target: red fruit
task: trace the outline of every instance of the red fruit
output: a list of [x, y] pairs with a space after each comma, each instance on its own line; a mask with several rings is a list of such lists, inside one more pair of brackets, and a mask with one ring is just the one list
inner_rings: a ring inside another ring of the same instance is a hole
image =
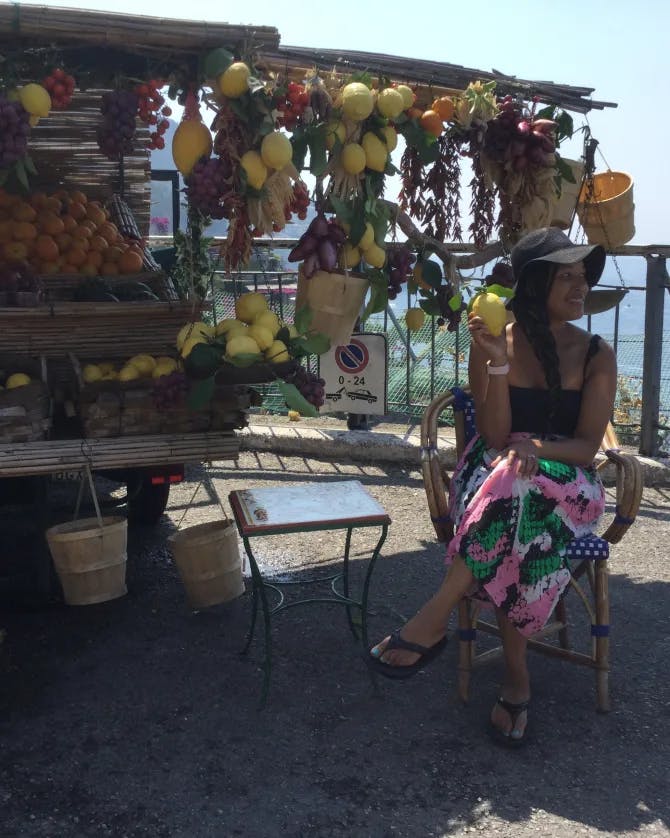
[[51, 76], [47, 76], [43, 81], [43, 85], [47, 91], [51, 92], [57, 81]]
[[64, 82], [66, 88], [69, 93], [73, 92], [76, 84], [74, 77], [70, 75], [66, 75]]
[[161, 112], [164, 116], [168, 117], [172, 115], [172, 109], [168, 106], [166, 106], [162, 108]]
[[300, 94], [299, 99], [299, 104], [305, 106], [309, 105], [309, 94], [305, 91], [304, 91]]
[[66, 75], [65, 71], [61, 68], [56, 68], [52, 71], [51, 75], [55, 78], [53, 79], [59, 80], [64, 79]]
[[163, 149], [165, 146], [165, 141], [164, 137], [154, 135], [154, 142], [155, 146], [159, 149]]
[[149, 88], [148, 88], [147, 84], [142, 84], [137, 86], [136, 91], [138, 95], [144, 97], [148, 96], [149, 92]]
[[66, 88], [62, 83], [58, 82], [53, 86], [52, 91], [54, 97], [61, 99], [66, 93]]
[[158, 121], [156, 115], [152, 114], [147, 119], [148, 124], [152, 125], [156, 125]]
[[307, 212], [306, 211], [301, 209], [297, 214], [299, 219], [301, 220], [305, 220], [307, 216]]

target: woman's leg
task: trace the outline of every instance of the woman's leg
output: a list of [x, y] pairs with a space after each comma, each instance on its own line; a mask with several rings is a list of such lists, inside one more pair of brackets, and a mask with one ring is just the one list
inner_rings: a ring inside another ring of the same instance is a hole
[[[449, 568], [439, 589], [403, 627], [401, 633], [403, 639], [428, 647], [432, 646], [445, 636], [449, 616], [460, 600], [472, 586], [474, 579], [471, 572], [460, 556], [456, 556]], [[410, 666], [420, 658], [419, 654], [402, 649], [394, 649], [384, 652], [388, 637], [372, 648], [371, 653], [392, 666]]]
[[[527, 663], [527, 640], [509, 620], [501, 609], [496, 609], [496, 615], [502, 638], [505, 664], [505, 675], [500, 697], [513, 704], [517, 704], [527, 701], [530, 697], [530, 681]], [[490, 719], [494, 725], [503, 732], [509, 734], [514, 738], [522, 738], [527, 724], [527, 711], [520, 712], [513, 727], [509, 713], [498, 703], [495, 703]]]

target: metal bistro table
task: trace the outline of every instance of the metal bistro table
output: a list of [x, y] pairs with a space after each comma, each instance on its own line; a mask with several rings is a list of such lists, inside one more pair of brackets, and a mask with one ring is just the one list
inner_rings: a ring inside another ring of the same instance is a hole
[[[370, 581], [377, 557], [386, 538], [391, 520], [383, 508], [370, 495], [359, 481], [337, 481], [320, 483], [290, 484], [269, 488], [253, 488], [231, 492], [229, 498], [235, 521], [249, 559], [252, 578], [252, 611], [250, 627], [242, 654], [247, 652], [253, 638], [257, 616], [259, 598], [263, 614], [265, 641], [264, 678], [260, 706], [265, 704], [269, 687], [272, 661], [271, 638], [271, 615], [299, 604], [322, 602], [343, 604], [346, 608], [349, 627], [356, 639], [360, 639], [364, 647], [368, 646], [367, 623], [367, 606]], [[346, 530], [345, 548], [342, 569], [335, 575], [304, 579], [289, 583], [263, 578], [251, 548], [250, 540], [256, 537], [328, 530]], [[353, 530], [362, 527], [381, 527], [381, 533], [369, 561], [359, 599], [351, 597], [349, 582], [349, 556]], [[330, 582], [330, 593], [326, 596], [307, 598], [286, 602], [279, 586], [287, 584], [307, 584], [313, 582]], [[269, 605], [266, 588], [273, 589], [280, 599], [273, 607]], [[357, 609], [360, 616], [360, 638], [351, 609]], [[336, 583], [342, 580], [342, 592], [337, 591]]]

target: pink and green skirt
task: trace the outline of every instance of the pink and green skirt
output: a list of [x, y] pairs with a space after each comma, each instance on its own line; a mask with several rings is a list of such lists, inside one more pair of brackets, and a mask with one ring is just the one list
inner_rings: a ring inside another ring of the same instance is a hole
[[[447, 548], [447, 563], [459, 554], [473, 574], [475, 582], [472, 595], [490, 602], [502, 610], [521, 633], [527, 636], [541, 629], [547, 622], [570, 577], [565, 557], [569, 541], [591, 532], [604, 510], [605, 497], [603, 487], [594, 467], [582, 468], [550, 460], [538, 459], [538, 474], [531, 478], [521, 478], [505, 460], [492, 469], [491, 464], [498, 452], [487, 448], [481, 436], [475, 436], [465, 450], [455, 470], [450, 489], [450, 513], [456, 533]], [[529, 434], [512, 434], [510, 442], [525, 437]]]

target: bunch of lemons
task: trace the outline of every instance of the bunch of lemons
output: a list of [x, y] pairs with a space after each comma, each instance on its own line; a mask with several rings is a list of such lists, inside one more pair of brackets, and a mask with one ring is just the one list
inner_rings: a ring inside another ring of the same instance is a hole
[[132, 357], [120, 365], [110, 361], [86, 364], [82, 370], [82, 377], [85, 383], [94, 383], [102, 381], [113, 381], [126, 382], [151, 378], [155, 379], [171, 374], [179, 369], [178, 361], [168, 356], [154, 356], [142, 353]]

